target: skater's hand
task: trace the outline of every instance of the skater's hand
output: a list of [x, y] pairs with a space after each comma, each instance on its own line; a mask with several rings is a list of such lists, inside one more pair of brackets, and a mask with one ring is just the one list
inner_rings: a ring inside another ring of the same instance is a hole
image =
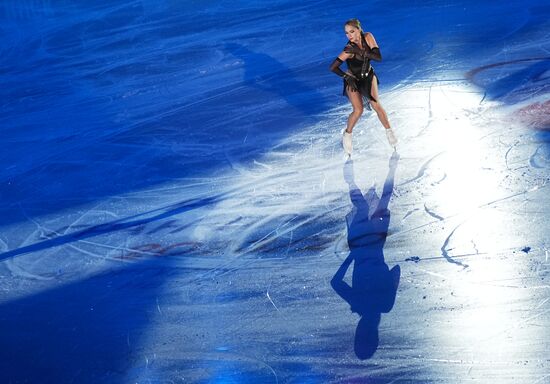
[[354, 80], [354, 81], [358, 81], [358, 79], [354, 74], [349, 71], [347, 71], [346, 73], [345, 71], [345, 75], [344, 78], [348, 77]]
[[357, 79], [353, 74], [347, 73], [344, 76], [345, 82], [346, 80], [347, 87], [349, 87], [352, 92], [354, 92], [358, 91], [357, 83]]

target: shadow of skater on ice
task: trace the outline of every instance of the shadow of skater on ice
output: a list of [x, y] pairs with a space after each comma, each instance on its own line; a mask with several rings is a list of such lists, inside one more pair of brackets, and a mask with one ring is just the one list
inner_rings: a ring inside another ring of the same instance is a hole
[[[344, 177], [349, 187], [349, 195], [354, 207], [346, 218], [348, 231], [348, 242], [350, 253], [335, 274], [331, 281], [332, 288], [351, 306], [351, 311], [357, 313], [361, 317], [356, 329], [354, 349], [357, 357], [363, 360], [372, 357], [378, 347], [379, 341], [378, 328], [380, 321], [381, 313], [387, 313], [393, 308], [400, 277], [400, 268], [398, 264], [390, 270], [384, 259], [383, 249], [387, 236], [390, 219], [388, 204], [392, 194], [394, 183], [394, 177], [399, 157], [395, 151], [389, 161], [389, 171], [385, 181], [382, 195], [379, 199], [373, 186], [364, 196], [355, 183], [352, 160], [348, 160], [344, 166]], [[352, 262], [354, 262], [351, 286], [343, 280]]]

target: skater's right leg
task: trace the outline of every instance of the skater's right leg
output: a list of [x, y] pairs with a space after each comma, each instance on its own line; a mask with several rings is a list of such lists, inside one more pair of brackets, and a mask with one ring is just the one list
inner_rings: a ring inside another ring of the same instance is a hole
[[361, 116], [363, 112], [363, 100], [361, 94], [358, 92], [353, 92], [347, 89], [347, 94], [350, 101], [352, 105], [353, 109], [352, 113], [349, 115], [347, 123], [346, 132], [351, 133], [354, 127]]
[[343, 135], [342, 142], [344, 150], [350, 157], [352, 152], [353, 147], [352, 140], [352, 131], [357, 122], [361, 116], [363, 112], [363, 102], [361, 94], [358, 92], [352, 92], [348, 87], [347, 94], [349, 99], [352, 105], [353, 109], [352, 113], [349, 115], [346, 129]]

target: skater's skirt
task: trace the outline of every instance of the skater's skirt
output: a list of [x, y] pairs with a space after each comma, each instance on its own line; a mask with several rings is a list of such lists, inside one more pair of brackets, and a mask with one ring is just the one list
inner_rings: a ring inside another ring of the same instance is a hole
[[[368, 74], [365, 78], [360, 78], [357, 74], [356, 77], [360, 79], [356, 81], [356, 85], [358, 90], [362, 96], [368, 99], [376, 102], [376, 99], [371, 95], [372, 83], [375, 78], [378, 86], [379, 82], [378, 77], [375, 73], [373, 67], [371, 67]], [[348, 96], [347, 91], [348, 91], [346, 82], [347, 81], [343, 80], [343, 96]], [[355, 92], [356, 91], [348, 90], [351, 92]]]

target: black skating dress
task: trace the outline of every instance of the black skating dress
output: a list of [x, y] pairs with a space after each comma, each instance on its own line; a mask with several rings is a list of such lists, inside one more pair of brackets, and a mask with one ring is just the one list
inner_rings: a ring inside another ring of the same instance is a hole
[[[376, 78], [377, 84], [379, 84], [378, 78], [375, 74], [374, 69], [369, 62], [372, 61], [368, 58], [363, 59], [354, 55], [353, 57], [346, 60], [346, 63], [349, 71], [358, 79], [357, 84], [357, 88], [363, 97], [376, 102], [376, 100], [371, 93], [373, 79]], [[364, 35], [361, 34], [363, 47], [367, 47], [370, 48], [366, 42]], [[347, 97], [346, 86], [346, 82], [344, 79], [343, 86], [343, 95]], [[356, 45], [348, 40], [348, 46], [354, 46]]]

